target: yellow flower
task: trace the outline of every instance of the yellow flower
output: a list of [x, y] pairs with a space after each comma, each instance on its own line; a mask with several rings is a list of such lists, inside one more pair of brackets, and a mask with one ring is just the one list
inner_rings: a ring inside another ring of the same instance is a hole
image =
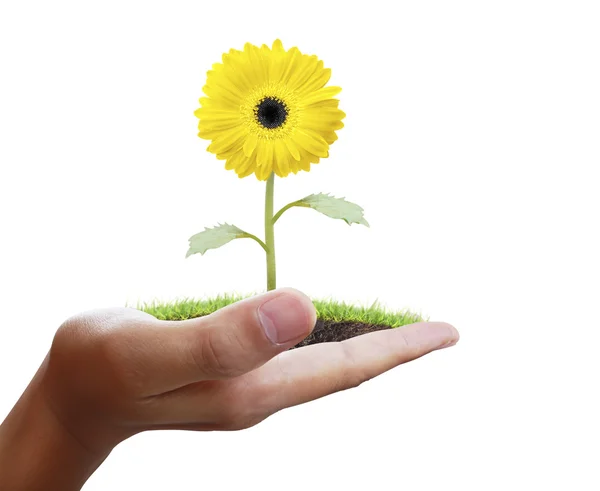
[[247, 43], [242, 51], [232, 49], [222, 57], [222, 63], [216, 63], [208, 73], [203, 91], [207, 97], [200, 98], [200, 108], [193, 113], [199, 118], [198, 137], [212, 141], [207, 150], [226, 162], [225, 168], [236, 172], [240, 178], [255, 173], [258, 180], [266, 180], [272, 172], [281, 177], [303, 170], [310, 171], [310, 164], [329, 156], [329, 147], [337, 138], [335, 131], [343, 127], [344, 112], [338, 109], [338, 100], [332, 97], [341, 91], [341, 87], [325, 87], [331, 73], [316, 56], [304, 55], [295, 47], [285, 51], [280, 40], [276, 40], [271, 48], [265, 45], [258, 47]]

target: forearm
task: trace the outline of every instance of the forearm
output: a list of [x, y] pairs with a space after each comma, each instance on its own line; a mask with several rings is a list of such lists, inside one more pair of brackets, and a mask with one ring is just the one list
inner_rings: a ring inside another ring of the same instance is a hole
[[92, 456], [64, 427], [49, 406], [39, 388], [40, 372], [38, 373], [6, 419], [0, 426], [0, 491], [78, 491], [107, 456]]

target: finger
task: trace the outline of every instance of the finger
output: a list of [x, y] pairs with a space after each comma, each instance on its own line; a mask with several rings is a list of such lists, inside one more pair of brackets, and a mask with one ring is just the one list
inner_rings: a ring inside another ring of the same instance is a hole
[[437, 349], [450, 346], [458, 341], [458, 332], [451, 325], [443, 323], [419, 323], [400, 328], [367, 334], [336, 343], [321, 343], [282, 353], [255, 370], [238, 377], [221, 382], [195, 384], [154, 398], [148, 409], [154, 424], [170, 424], [183, 429], [187, 423], [197, 429], [237, 429], [247, 427], [284, 408], [304, 403], [338, 391], [353, 387], [394, 367], [417, 358]]
[[455, 327], [445, 323], [431, 322], [433, 323], [418, 323], [399, 328], [370, 333], [336, 343], [324, 343], [304, 347], [281, 354], [255, 371], [243, 376], [247, 389], [248, 400], [257, 402], [262, 407], [254, 409], [260, 413], [271, 414], [284, 408], [304, 403], [338, 391], [354, 387], [399, 365], [420, 357], [432, 351], [454, 345], [460, 337]]
[[316, 313], [311, 300], [303, 294], [293, 289], [284, 288], [238, 302], [207, 316], [183, 321], [160, 321], [144, 326], [119, 332], [119, 341], [130, 349], [124, 348], [129, 372], [133, 374], [141, 396], [150, 396], [173, 390], [195, 382], [235, 377], [261, 366], [277, 354], [292, 347], [311, 332], [316, 322]]

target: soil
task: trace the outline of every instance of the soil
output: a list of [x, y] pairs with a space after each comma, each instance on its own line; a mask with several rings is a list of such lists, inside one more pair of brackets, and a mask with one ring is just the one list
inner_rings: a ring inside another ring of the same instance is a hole
[[380, 325], [374, 325], [362, 323], [345, 321], [341, 322], [329, 321], [325, 321], [318, 319], [314, 329], [310, 335], [292, 348], [292, 349], [314, 344], [329, 342], [336, 342], [348, 339], [364, 334], [381, 330], [390, 329], [390, 326]]

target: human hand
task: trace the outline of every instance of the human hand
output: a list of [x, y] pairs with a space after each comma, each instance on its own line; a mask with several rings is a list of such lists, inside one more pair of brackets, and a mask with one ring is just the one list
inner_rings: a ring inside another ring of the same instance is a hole
[[[20, 451], [31, 457], [21, 432], [21, 445], [11, 446], [11, 457], [7, 457], [8, 442], [18, 433], [17, 428], [34, 433], [39, 441], [40, 431], [47, 433], [49, 453], [59, 453], [62, 467], [50, 465], [47, 460], [28, 472], [45, 476], [28, 487], [11, 489], [78, 489], [118, 443], [142, 431], [164, 429], [209, 430], [237, 430], [251, 427], [280, 410], [356, 386], [398, 365], [457, 342], [459, 333], [446, 323], [420, 323], [400, 328], [375, 332], [337, 343], [323, 343], [287, 351], [309, 334], [317, 321], [315, 311], [309, 298], [294, 289], [277, 290], [233, 304], [208, 316], [184, 321], [160, 321], [147, 313], [127, 308], [98, 310], [81, 314], [67, 320], [58, 330], [49, 353], [29, 388], [0, 429], [0, 467], [15, 472], [15, 466], [5, 464]], [[52, 425], [53, 430], [34, 430]], [[40, 423], [31, 425], [30, 416]]]

